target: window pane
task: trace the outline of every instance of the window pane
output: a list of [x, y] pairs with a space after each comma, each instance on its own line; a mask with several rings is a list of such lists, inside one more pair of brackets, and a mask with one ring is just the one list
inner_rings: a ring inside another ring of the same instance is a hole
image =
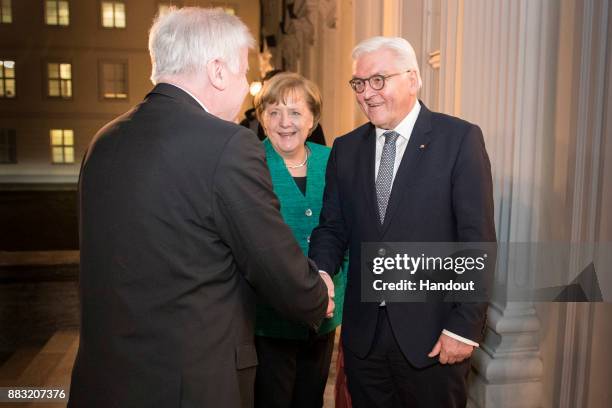
[[61, 83], [61, 93], [62, 97], [67, 98], [73, 97], [72, 96], [72, 90], [71, 81], [69, 80], [62, 80]]
[[59, 64], [55, 63], [49, 63], [48, 66], [48, 78], [53, 79], [59, 78]]
[[126, 24], [125, 5], [122, 3], [115, 3], [115, 27], [121, 28], [125, 28]]
[[112, 66], [112, 75], [113, 79], [117, 81], [121, 80], [122, 76], [122, 64], [118, 63], [110, 65]]
[[158, 9], [158, 14], [161, 15], [162, 15], [168, 12], [170, 8], [171, 7], [167, 4], [159, 4]]
[[59, 4], [59, 24], [63, 26], [65, 26], [69, 25], [69, 6], [67, 1], [60, 1]]
[[52, 146], [56, 146], [60, 145], [61, 147], [63, 140], [63, 131], [60, 129], [52, 129], [50, 130], [51, 144]]
[[5, 88], [4, 92], [6, 97], [11, 97], [9, 98], [15, 97], [16, 93], [15, 86], [15, 80], [13, 79], [9, 79], [5, 80]]
[[106, 93], [113, 93], [115, 92], [115, 88], [114, 86], [115, 82], [111, 80], [105, 80], [103, 83], [103, 91]]
[[63, 148], [61, 147], [53, 147], [52, 150], [52, 159], [53, 163], [62, 163], [64, 162], [63, 153]]
[[58, 24], [57, 15], [58, 10], [57, 9], [57, 2], [54, 0], [47, 0], [46, 3], [46, 23], [49, 25], [56, 25]]
[[60, 96], [59, 80], [49, 80], [48, 86], [49, 88], [49, 96], [55, 97]]
[[[4, 69], [4, 77], [7, 78], [15, 78], [14, 64], [5, 64]], [[5, 63], [8, 63], [10, 61], [5, 61]]]
[[1, 18], [0, 21], [2, 23], [12, 23], [12, 17], [11, 0], [1, 0], [0, 11]]
[[72, 147], [68, 147], [64, 148], [64, 162], [67, 163], [73, 163], [74, 161], [74, 148]]
[[5, 97], [4, 81], [2, 80], [0, 80], [0, 97]]
[[64, 141], [64, 145], [70, 146], [74, 145], [73, 132], [74, 131], [70, 129], [66, 129], [63, 131]]
[[15, 129], [0, 129], [0, 163], [7, 164], [13, 164], [17, 162], [16, 155], [16, 133]]
[[114, 64], [103, 63], [103, 78], [108, 81], [114, 79], [114, 72], [115, 72], [114, 68]]
[[63, 64], [60, 64], [60, 77], [63, 79], [71, 79], [71, 64], [65, 64], [67, 63]]
[[114, 25], [114, 19], [113, 4], [109, 2], [102, 2], [102, 23], [103, 27], [113, 27]]
[[115, 99], [123, 99], [127, 98], [127, 79], [126, 77], [127, 71], [125, 63], [103, 63], [102, 68], [102, 93], [104, 98]]

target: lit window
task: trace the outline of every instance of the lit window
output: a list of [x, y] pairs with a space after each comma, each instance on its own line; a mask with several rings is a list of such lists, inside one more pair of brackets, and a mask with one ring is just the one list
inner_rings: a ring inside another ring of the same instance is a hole
[[50, 129], [50, 139], [51, 147], [52, 163], [69, 164], [74, 162], [74, 137], [73, 130], [69, 129]]
[[0, 129], [0, 164], [13, 164], [17, 162], [16, 157], [16, 133], [15, 129]]
[[106, 28], [126, 28], [126, 22], [125, 3], [118, 1], [104, 1], [101, 3], [102, 17], [102, 26]]
[[48, 96], [51, 97], [63, 98], [67, 99], [72, 97], [72, 84], [71, 63], [47, 63], [48, 85]]
[[0, 0], [0, 23], [4, 23], [8, 24], [12, 23], [12, 9], [11, 0]]
[[125, 99], [128, 97], [127, 74], [127, 64], [119, 62], [118, 63], [106, 62], [101, 63], [101, 88], [103, 97], [107, 99]]
[[7, 60], [0, 60], [0, 98], [14, 98], [16, 95], [15, 64], [15, 61]]
[[180, 1], [162, 1], [158, 3], [158, 15], [162, 15], [166, 13], [170, 10], [171, 7], [178, 8], [182, 7], [181, 6]]
[[46, 25], [65, 26], [69, 26], [69, 5], [68, 1], [62, 0], [46, 0], [45, 4], [46, 18]]
[[213, 2], [211, 5], [216, 8], [220, 8], [226, 13], [232, 15], [237, 15], [236, 8], [236, 7], [231, 6], [226, 2]]
[[158, 5], [158, 15], [163, 15], [167, 13], [170, 9], [171, 6], [170, 5], [165, 3], [162, 3]]

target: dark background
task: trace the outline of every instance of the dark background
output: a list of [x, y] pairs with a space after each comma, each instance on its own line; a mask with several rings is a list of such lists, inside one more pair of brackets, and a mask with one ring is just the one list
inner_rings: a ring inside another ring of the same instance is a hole
[[60, 250], [78, 250], [78, 210], [76, 186], [67, 185], [41, 191], [27, 190], [0, 191], [0, 223], [2, 230], [0, 237], [0, 251], [27, 251]]

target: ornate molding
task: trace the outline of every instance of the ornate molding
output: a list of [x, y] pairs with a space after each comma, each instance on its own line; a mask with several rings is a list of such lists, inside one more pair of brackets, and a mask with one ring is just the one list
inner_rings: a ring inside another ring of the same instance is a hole
[[430, 53], [429, 52], [428, 64], [434, 69], [440, 69], [441, 61], [441, 57], [440, 50], [437, 50]]

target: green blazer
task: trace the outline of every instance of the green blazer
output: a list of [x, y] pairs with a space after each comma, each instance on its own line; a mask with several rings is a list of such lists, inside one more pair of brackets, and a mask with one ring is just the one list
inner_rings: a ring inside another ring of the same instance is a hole
[[[285, 165], [281, 157], [273, 148], [269, 140], [265, 139], [263, 143], [266, 153], [267, 164], [270, 170], [273, 188], [280, 202], [282, 216], [292, 231], [304, 254], [308, 254], [308, 248], [311, 232], [318, 225], [319, 217], [322, 206], [326, 167], [330, 152], [328, 147], [308, 142], [306, 143], [312, 153], [308, 159], [306, 195], [302, 194]], [[308, 339], [309, 331], [307, 327], [290, 321], [283, 317], [268, 305], [259, 302], [257, 306], [256, 335], [270, 337], [292, 339]], [[330, 319], [325, 319], [319, 330], [320, 334], [328, 333], [335, 329], [341, 322], [346, 281], [347, 260], [333, 278], [335, 289], [335, 307], [334, 316]]]

